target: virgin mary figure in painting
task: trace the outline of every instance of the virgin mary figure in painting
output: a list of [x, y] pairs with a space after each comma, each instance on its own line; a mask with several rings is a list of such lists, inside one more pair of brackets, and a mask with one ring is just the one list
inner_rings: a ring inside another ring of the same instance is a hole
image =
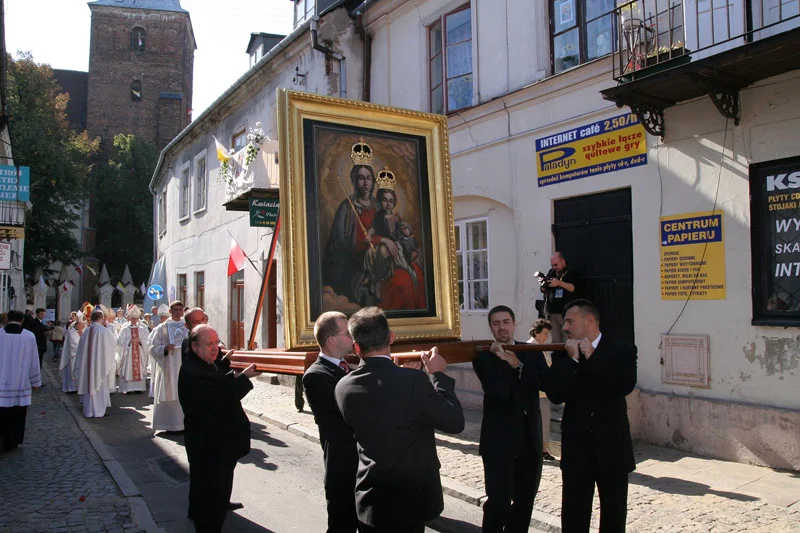
[[338, 295], [347, 297], [351, 302], [356, 302], [356, 291], [361, 281], [361, 265], [364, 253], [380, 242], [380, 237], [368, 237], [368, 230], [372, 225], [378, 206], [376, 199], [373, 194], [375, 183], [375, 174], [371, 165], [374, 157], [370, 147], [361, 139], [351, 147], [351, 157], [353, 164], [350, 174], [350, 180], [354, 191], [343, 200], [336, 211], [330, 235], [323, 258], [323, 284], [331, 287]]

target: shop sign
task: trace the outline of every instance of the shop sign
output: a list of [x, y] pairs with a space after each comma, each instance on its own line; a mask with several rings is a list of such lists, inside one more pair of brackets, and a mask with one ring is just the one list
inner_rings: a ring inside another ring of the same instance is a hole
[[726, 287], [725, 250], [723, 213], [719, 211], [711, 211], [660, 217], [661, 252], [661, 300], [717, 300], [726, 298]]
[[250, 227], [267, 227], [274, 228], [277, 222], [279, 211], [279, 200], [276, 198], [258, 198], [252, 197], [249, 199]]
[[643, 165], [647, 163], [646, 133], [637, 116], [631, 112], [611, 118], [538, 139], [535, 142], [539, 188], [545, 186]]
[[0, 270], [7, 270], [11, 268], [11, 243], [4, 243], [0, 242]]
[[30, 200], [30, 167], [24, 166], [0, 165], [0, 201], [19, 201], [26, 202]]

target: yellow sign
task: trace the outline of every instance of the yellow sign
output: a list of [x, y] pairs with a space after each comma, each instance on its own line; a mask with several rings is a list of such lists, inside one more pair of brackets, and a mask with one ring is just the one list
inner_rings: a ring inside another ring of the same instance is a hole
[[723, 212], [717, 211], [668, 216], [660, 218], [661, 250], [661, 300], [714, 300], [726, 298], [725, 253]]
[[24, 227], [20, 226], [0, 226], [0, 239], [24, 239]]
[[538, 139], [535, 143], [537, 159], [538, 181], [539, 187], [647, 164], [646, 133], [637, 116], [631, 112], [611, 118]]

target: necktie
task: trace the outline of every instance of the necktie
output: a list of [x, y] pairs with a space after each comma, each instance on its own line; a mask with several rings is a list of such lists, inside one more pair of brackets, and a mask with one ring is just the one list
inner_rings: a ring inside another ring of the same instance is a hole
[[349, 367], [345, 361], [344, 360], [340, 360], [339, 362], [339, 366], [342, 368], [346, 375], [347, 374], [351, 371], [350, 370]]

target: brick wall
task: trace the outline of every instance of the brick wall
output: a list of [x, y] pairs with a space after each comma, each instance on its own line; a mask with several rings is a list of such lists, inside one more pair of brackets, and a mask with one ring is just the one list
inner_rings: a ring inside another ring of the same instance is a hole
[[[101, 137], [103, 152], [108, 154], [115, 134], [132, 133], [155, 143], [159, 151], [189, 123], [187, 111], [191, 107], [193, 58], [195, 46], [188, 14], [183, 13], [90, 5], [92, 13], [87, 113], [87, 129], [91, 137]], [[145, 29], [145, 51], [133, 51], [131, 32], [136, 26]], [[141, 82], [141, 100], [133, 99], [131, 88], [134, 81]]]

